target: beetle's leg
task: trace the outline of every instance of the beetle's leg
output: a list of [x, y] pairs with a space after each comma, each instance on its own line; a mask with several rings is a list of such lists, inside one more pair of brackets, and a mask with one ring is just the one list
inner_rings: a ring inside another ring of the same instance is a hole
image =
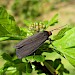
[[50, 38], [47, 39], [49, 40], [51, 45], [53, 46], [52, 42], [55, 41]]

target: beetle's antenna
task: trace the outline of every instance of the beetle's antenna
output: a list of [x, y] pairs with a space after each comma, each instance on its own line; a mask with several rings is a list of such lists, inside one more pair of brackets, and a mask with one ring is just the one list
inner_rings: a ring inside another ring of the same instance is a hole
[[61, 26], [52, 30], [51, 31], [51, 32], [55, 30], [59, 30], [61, 28], [65, 27], [67, 25], [62, 25], [64, 26]]

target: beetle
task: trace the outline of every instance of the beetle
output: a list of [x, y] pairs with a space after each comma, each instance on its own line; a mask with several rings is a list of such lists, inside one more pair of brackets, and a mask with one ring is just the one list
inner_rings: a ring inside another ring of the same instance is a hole
[[[18, 56], [19, 59], [23, 58], [23, 57], [25, 57], [31, 54], [34, 52], [47, 40], [48, 40], [49, 36], [51, 36], [52, 35], [52, 31], [56, 30], [62, 27], [57, 28], [50, 31], [43, 31], [43, 32], [39, 32], [29, 37], [27, 39], [22, 40], [22, 41], [16, 45], [16, 54]], [[62, 26], [63, 27], [63, 26]]]

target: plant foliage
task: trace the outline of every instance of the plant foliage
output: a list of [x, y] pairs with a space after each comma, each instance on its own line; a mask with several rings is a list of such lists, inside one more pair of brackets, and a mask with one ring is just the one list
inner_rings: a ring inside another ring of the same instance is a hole
[[[4, 53], [2, 54], [2, 58], [6, 61], [4, 65], [0, 70], [0, 75], [20, 75], [24, 74], [29, 75], [33, 74], [33, 71], [37, 72], [37, 74], [41, 74], [44, 73], [46, 75], [51, 75], [49, 74], [58, 75], [56, 74], [60, 75], [63, 75], [63, 73], [69, 74], [70, 72], [65, 68], [63, 63], [61, 62], [61, 58], [59, 58], [54, 60], [48, 59], [50, 60], [46, 59], [47, 55], [43, 55], [44, 52], [51, 53], [49, 54], [55, 53], [56, 56], [58, 50], [59, 54], [62, 53], [66, 60], [68, 60], [75, 68], [75, 27], [67, 28], [69, 27], [65, 28], [59, 31], [59, 33], [55, 36], [54, 37], [54, 38], [51, 45], [49, 42], [45, 42], [35, 53], [35, 55], [33, 54], [22, 59], [18, 59], [15, 55], [15, 52], [13, 58], [10, 54]], [[7, 40], [5, 41], [12, 40], [20, 40], [25, 38], [33, 34], [35, 32], [31, 32], [33, 31], [29, 30], [29, 28], [19, 27], [17, 26], [15, 21], [13, 17], [14, 16], [9, 15], [6, 10], [2, 7], [0, 7], [0, 41]], [[50, 26], [56, 25], [54, 24], [59, 21], [57, 19], [58, 15], [57, 13], [50, 21], [46, 21], [42, 22], [45, 28], [44, 29], [48, 28]], [[26, 26], [28, 27], [30, 23], [29, 24], [26, 20], [25, 22]], [[51, 58], [50, 54], [49, 57]], [[54, 56], [55, 55], [51, 56], [54, 57]], [[52, 44], [52, 48], [51, 46]]]

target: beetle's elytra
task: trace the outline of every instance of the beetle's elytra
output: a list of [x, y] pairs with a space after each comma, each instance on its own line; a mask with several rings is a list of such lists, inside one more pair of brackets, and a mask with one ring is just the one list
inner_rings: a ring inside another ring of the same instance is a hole
[[43, 31], [45, 32], [40, 32], [35, 34], [31, 36], [26, 39], [22, 40], [21, 42], [16, 45], [16, 54], [18, 57], [20, 59], [31, 54], [35, 51], [47, 40], [48, 40], [49, 36], [53, 34], [52, 33], [51, 31], [47, 32], [49, 31]]

